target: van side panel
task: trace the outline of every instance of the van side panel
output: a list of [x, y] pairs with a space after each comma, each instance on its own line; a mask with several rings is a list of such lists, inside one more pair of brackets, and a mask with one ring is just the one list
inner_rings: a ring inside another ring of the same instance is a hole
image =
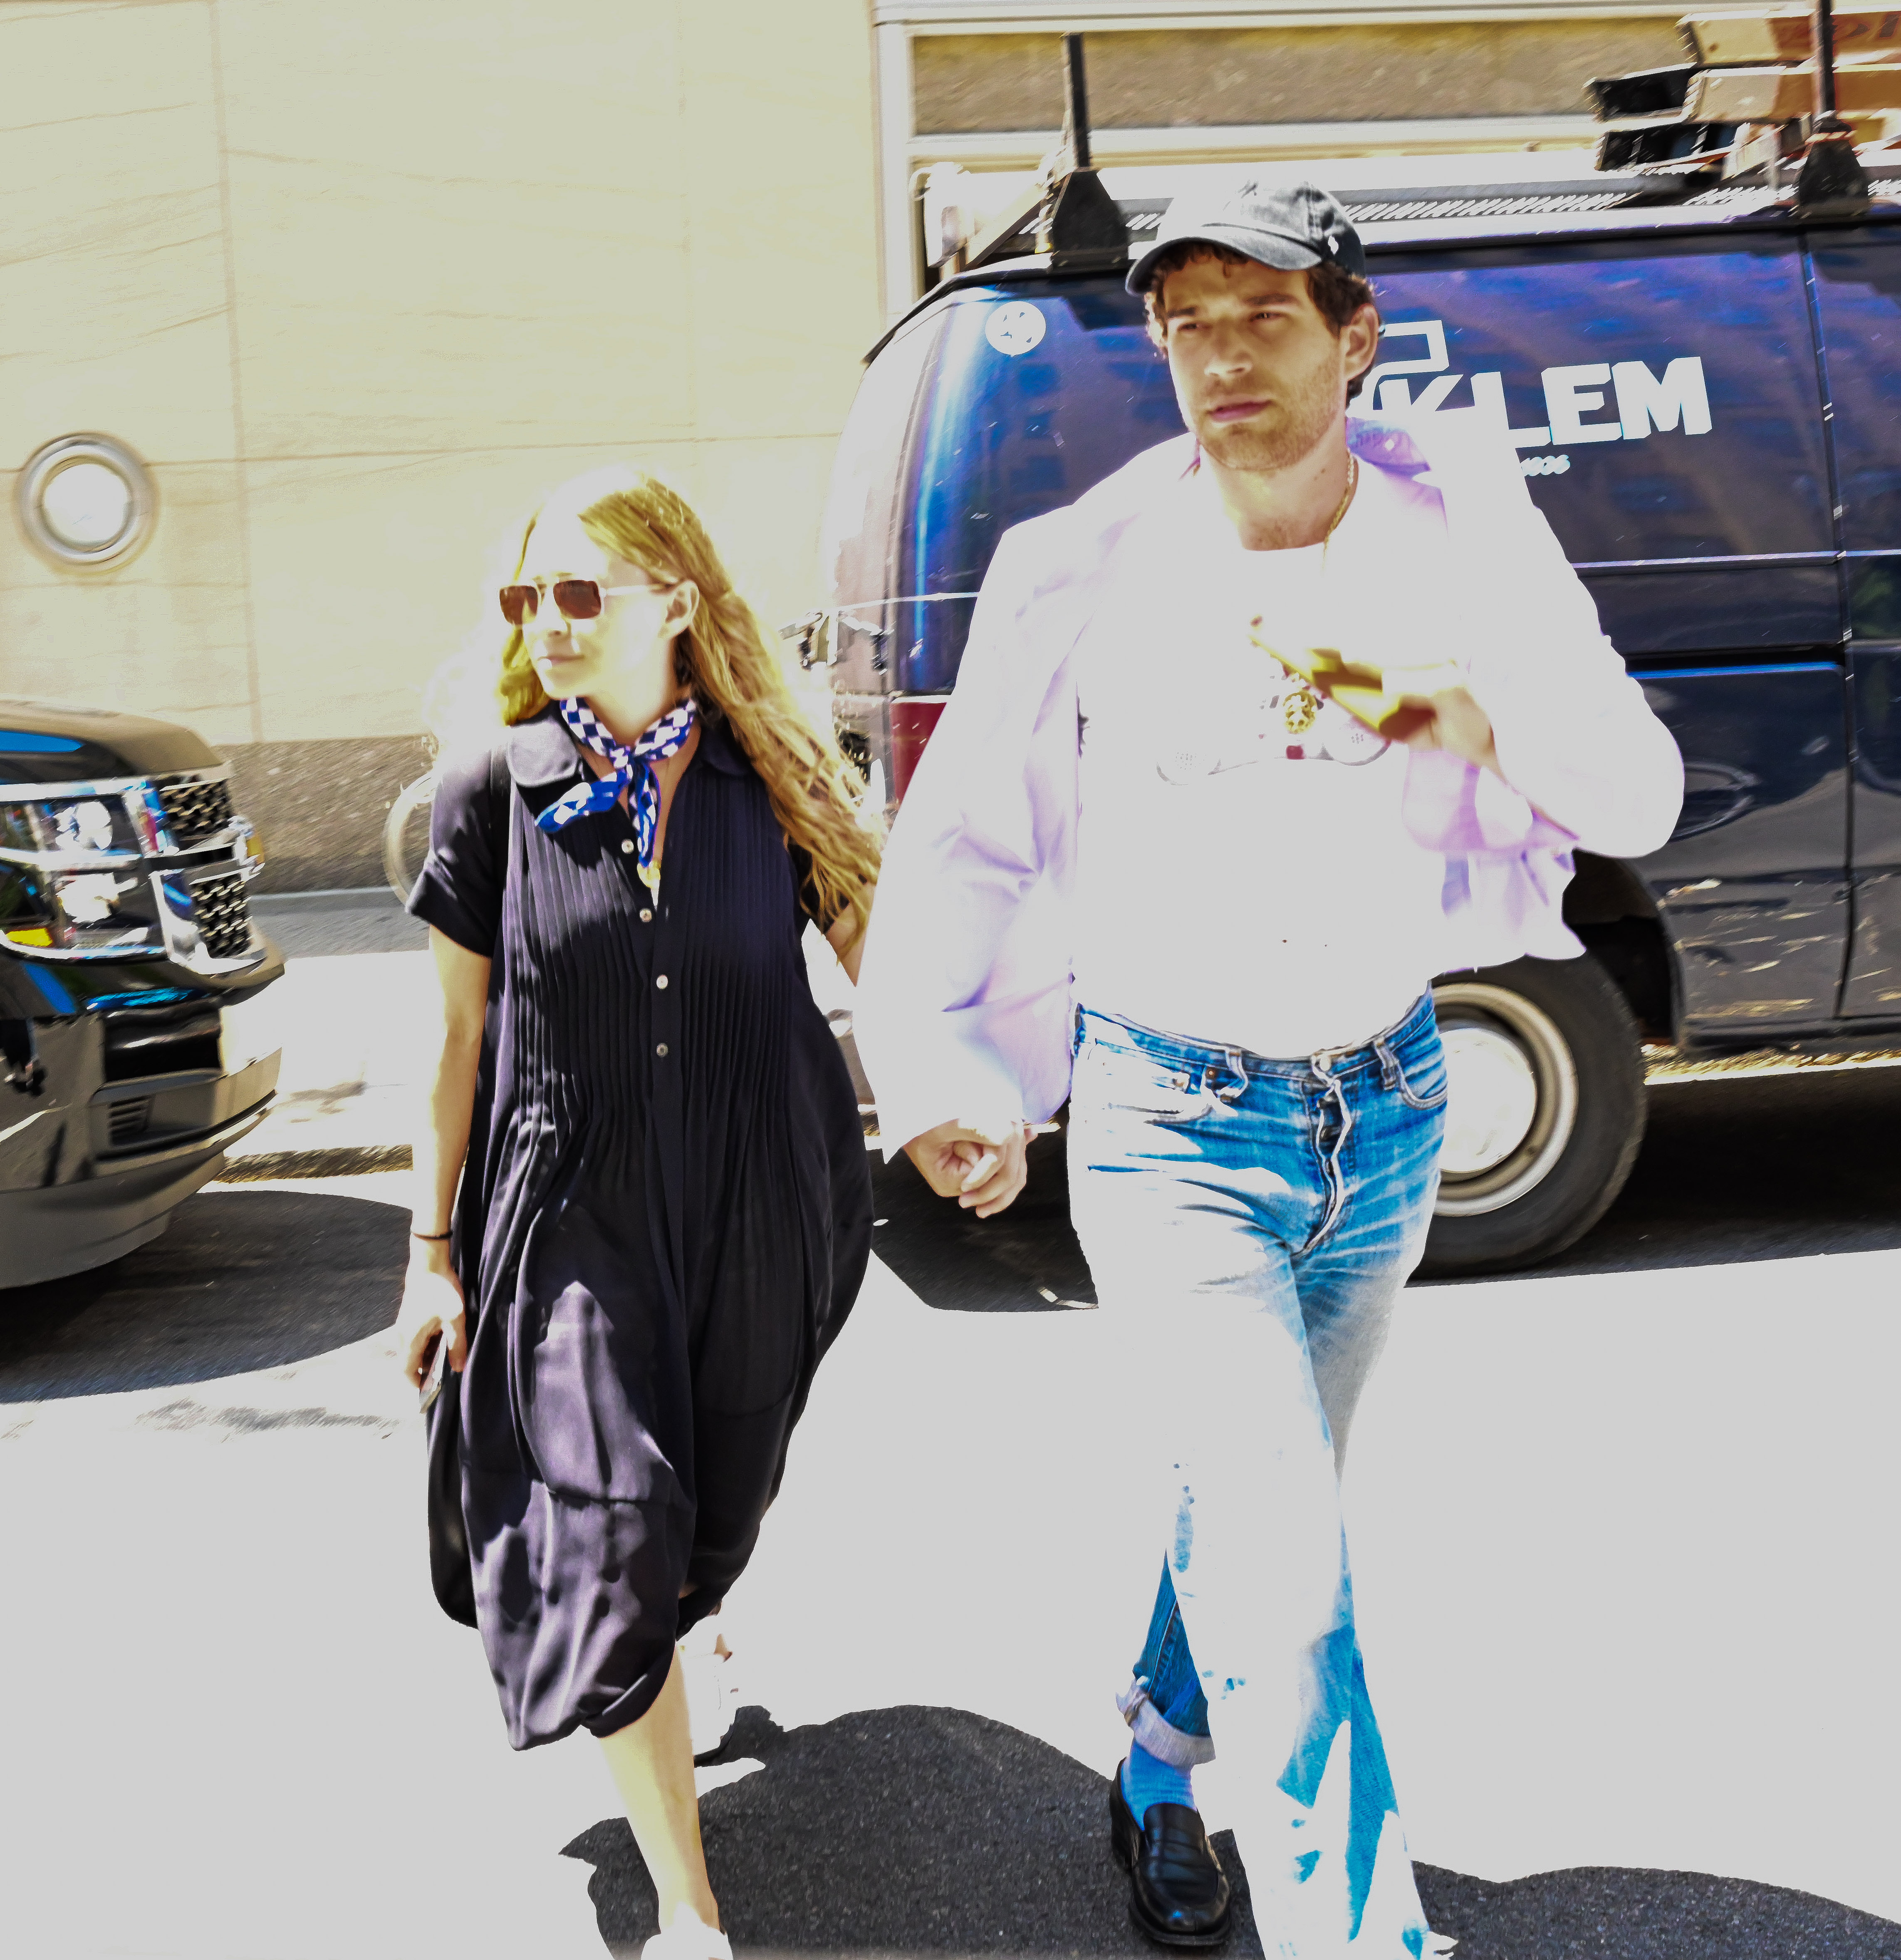
[[906, 465], [914, 444], [918, 396], [944, 329], [942, 314], [927, 314], [905, 325], [881, 351], [860, 383], [838, 447], [822, 527], [821, 555], [832, 606], [838, 609], [830, 655], [835, 686], [866, 695], [889, 691], [890, 600], [895, 596], [900, 536], [909, 522]]
[[948, 299], [943, 352], [930, 377], [910, 470], [911, 518], [899, 565], [895, 663], [901, 692], [948, 691], [953, 685], [977, 592], [1003, 530], [1073, 502], [1136, 454], [1182, 431], [1167, 364], [1147, 339], [1141, 304], [1111, 276], [1024, 286], [968, 288]]
[[1855, 758], [1853, 797], [1855, 924], [1842, 1010], [1845, 1017], [1901, 1020], [1901, 242], [1884, 231], [1837, 233], [1819, 240], [1812, 254], [1835, 445], [1849, 590]]
[[1834, 1017], [1841, 983], [1849, 902], [1845, 866], [1848, 802], [1844, 678], [1833, 660], [1737, 668], [1658, 669], [1645, 677], [1646, 698], [1677, 738], [1686, 761], [1684, 810], [1671, 842], [1636, 867], [1658, 902], [1678, 966], [1685, 1033], [1727, 1044], [1763, 1031], [1816, 1027]]

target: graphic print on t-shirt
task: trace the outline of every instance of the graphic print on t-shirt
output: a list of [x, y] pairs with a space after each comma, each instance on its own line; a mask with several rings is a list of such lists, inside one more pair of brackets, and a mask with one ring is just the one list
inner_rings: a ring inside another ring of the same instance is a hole
[[1336, 762], [1354, 767], [1374, 760], [1389, 746], [1388, 741], [1334, 703], [1321, 698], [1301, 677], [1282, 673], [1264, 680], [1265, 696], [1242, 706], [1238, 715], [1199, 727], [1193, 740], [1166, 746], [1157, 758], [1156, 772], [1164, 781], [1184, 786], [1227, 771], [1271, 760]]
[[[1245, 678], [1230, 674], [1219, 699], [1200, 702], [1178, 722], [1154, 729], [1156, 773], [1165, 782], [1184, 788], [1225, 772], [1264, 762], [1329, 761], [1357, 767], [1378, 759], [1391, 743], [1337, 704], [1319, 695], [1302, 676], [1285, 671], [1266, 655], [1254, 653]], [[1089, 716], [1079, 714], [1079, 749], [1087, 747]]]

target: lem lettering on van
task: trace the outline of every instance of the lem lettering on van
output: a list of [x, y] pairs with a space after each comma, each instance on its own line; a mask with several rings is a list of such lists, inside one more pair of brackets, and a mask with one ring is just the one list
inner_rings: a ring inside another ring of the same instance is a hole
[[1623, 437], [1632, 441], [1647, 437], [1653, 425], [1658, 431], [1674, 431], [1680, 424], [1686, 436], [1710, 433], [1712, 425], [1701, 358], [1687, 355], [1669, 361], [1661, 378], [1653, 377], [1645, 363], [1634, 361], [1614, 363], [1612, 377]]
[[[1642, 360], [1562, 365], [1543, 369], [1540, 377], [1547, 413], [1547, 424], [1511, 425], [1502, 371], [1478, 372], [1469, 377], [1472, 404], [1498, 425], [1520, 452], [1646, 438], [1654, 431], [1709, 434], [1712, 425], [1703, 366], [1699, 356], [1682, 356], [1670, 360], [1658, 376]], [[1407, 336], [1423, 343], [1423, 352], [1411, 358], [1383, 361], [1368, 372], [1365, 385], [1378, 413], [1417, 415], [1444, 407], [1464, 375], [1451, 371], [1444, 323], [1426, 320], [1382, 325], [1382, 339]], [[1562, 475], [1570, 469], [1569, 457], [1527, 457], [1522, 466], [1526, 475]], [[1421, 387], [1414, 377], [1430, 377]]]
[[1610, 383], [1612, 372], [1608, 364], [1588, 364], [1546, 368], [1541, 374], [1552, 443], [1556, 447], [1621, 440], [1624, 431], [1620, 422], [1586, 422], [1584, 417], [1604, 408], [1607, 397], [1600, 385]]

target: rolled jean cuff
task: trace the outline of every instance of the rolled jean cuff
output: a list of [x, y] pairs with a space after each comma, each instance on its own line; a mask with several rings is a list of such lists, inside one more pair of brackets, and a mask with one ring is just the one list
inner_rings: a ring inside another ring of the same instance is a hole
[[1117, 1705], [1132, 1731], [1134, 1740], [1149, 1754], [1172, 1767], [1185, 1771], [1215, 1759], [1216, 1747], [1210, 1736], [1191, 1735], [1171, 1726], [1157, 1710], [1150, 1700], [1146, 1682], [1133, 1676], [1128, 1688], [1117, 1697]]

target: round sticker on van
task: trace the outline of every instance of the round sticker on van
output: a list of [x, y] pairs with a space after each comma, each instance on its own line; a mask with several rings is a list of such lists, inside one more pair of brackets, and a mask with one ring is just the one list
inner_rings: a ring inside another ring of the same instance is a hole
[[1027, 301], [1014, 301], [1000, 305], [991, 311], [986, 324], [986, 336], [992, 347], [1001, 354], [1013, 358], [1035, 350], [1044, 336], [1047, 323], [1038, 306]]

